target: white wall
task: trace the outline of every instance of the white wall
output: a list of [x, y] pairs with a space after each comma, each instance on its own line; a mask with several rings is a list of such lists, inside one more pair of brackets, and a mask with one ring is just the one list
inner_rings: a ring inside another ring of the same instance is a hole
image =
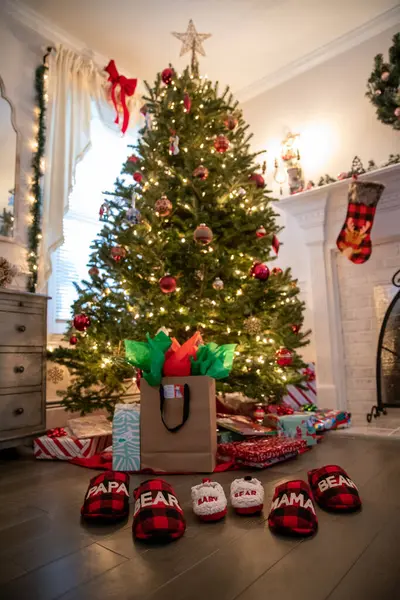
[[[27, 205], [26, 198], [28, 191], [28, 178], [32, 172], [30, 166], [32, 155], [30, 143], [33, 135], [34, 85], [35, 69], [41, 63], [47, 42], [25, 27], [17, 23], [0, 6], [0, 75], [4, 83], [6, 94], [15, 109], [15, 117], [19, 138], [20, 174], [17, 182], [16, 213], [16, 237], [10, 241], [0, 240], [0, 256], [4, 256], [13, 263], [18, 265], [22, 272], [26, 273], [25, 256], [27, 216]], [[24, 276], [22, 275], [15, 281], [15, 287], [24, 288]], [[0, 148], [0, 154], [6, 153], [8, 149]]]
[[[244, 116], [254, 133], [253, 144], [254, 149], [268, 149], [268, 185], [273, 184], [273, 160], [279, 153], [280, 143], [288, 130], [301, 134], [300, 147], [305, 178], [317, 180], [326, 173], [336, 177], [339, 172], [349, 170], [354, 156], [359, 155], [366, 166], [369, 158], [379, 163], [386, 161], [389, 154], [400, 152], [400, 135], [390, 127], [379, 122], [375, 116], [375, 110], [365, 95], [367, 80], [372, 70], [374, 56], [379, 53], [386, 55], [394, 34], [400, 30], [400, 24], [278, 86], [243, 104]], [[276, 183], [273, 189], [277, 193]]]

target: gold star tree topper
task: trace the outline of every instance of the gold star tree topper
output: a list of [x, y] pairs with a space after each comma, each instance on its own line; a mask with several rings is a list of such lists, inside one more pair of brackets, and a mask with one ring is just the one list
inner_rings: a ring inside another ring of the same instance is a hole
[[190, 19], [186, 33], [180, 33], [174, 32], [171, 34], [182, 42], [182, 47], [180, 53], [181, 56], [188, 52], [191, 52], [191, 65], [193, 74], [198, 75], [198, 62], [196, 53], [206, 56], [202, 43], [204, 41], [209, 38], [213, 34], [201, 34], [197, 32], [192, 19]]

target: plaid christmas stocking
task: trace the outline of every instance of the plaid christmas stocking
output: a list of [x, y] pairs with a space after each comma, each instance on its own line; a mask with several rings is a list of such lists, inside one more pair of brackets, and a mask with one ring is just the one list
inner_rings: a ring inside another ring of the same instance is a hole
[[338, 248], [348, 259], [354, 263], [359, 264], [366, 262], [370, 257], [372, 250], [370, 234], [372, 229], [377, 204], [381, 196], [385, 186], [379, 183], [354, 181], [349, 185], [348, 200], [348, 208], [345, 221], [336, 242]]
[[327, 510], [342, 512], [358, 510], [361, 506], [361, 500], [356, 485], [349, 477], [345, 470], [336, 465], [328, 465], [323, 467], [309, 471], [308, 476], [309, 482], [316, 502], [323, 508]]
[[314, 534], [317, 530], [318, 524], [315, 508], [312, 499], [312, 493], [307, 483], [302, 480], [292, 480], [277, 486], [275, 490], [268, 519], [269, 526], [274, 532], [284, 534], [306, 536]]

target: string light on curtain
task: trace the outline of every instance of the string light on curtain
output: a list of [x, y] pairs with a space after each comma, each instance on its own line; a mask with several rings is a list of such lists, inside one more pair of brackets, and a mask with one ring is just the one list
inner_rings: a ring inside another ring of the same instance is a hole
[[52, 47], [48, 47], [42, 63], [36, 70], [35, 75], [35, 82], [36, 104], [34, 111], [34, 115], [36, 120], [34, 129], [35, 137], [31, 142], [31, 146], [33, 150], [32, 163], [32, 176], [30, 180], [30, 187], [27, 199], [29, 201], [28, 232], [28, 257], [27, 259], [30, 276], [28, 282], [28, 291], [35, 293], [38, 279], [38, 258], [40, 241], [42, 237], [41, 230], [42, 197], [41, 180], [44, 173], [45, 165], [45, 161], [44, 157], [45, 151], [46, 132], [45, 117], [48, 98], [47, 91], [48, 69], [48, 57], [53, 49]]

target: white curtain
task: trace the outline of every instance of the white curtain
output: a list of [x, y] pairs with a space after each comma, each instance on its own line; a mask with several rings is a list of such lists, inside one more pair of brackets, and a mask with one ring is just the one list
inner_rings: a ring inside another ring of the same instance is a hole
[[[43, 190], [42, 235], [37, 292], [45, 292], [48, 279], [51, 273], [51, 255], [63, 242], [63, 219], [69, 208], [69, 197], [74, 184], [76, 165], [83, 157], [90, 147], [91, 104], [94, 100], [101, 120], [108, 126], [118, 132], [118, 126], [114, 124], [115, 111], [109, 100], [109, 88], [107, 82], [107, 74], [91, 60], [77, 54], [73, 51], [60, 46], [54, 54], [49, 57], [48, 86], [48, 99], [46, 133], [45, 171]], [[131, 118], [129, 128], [135, 127], [140, 117], [141, 95], [138, 88], [134, 95], [126, 99]]]

